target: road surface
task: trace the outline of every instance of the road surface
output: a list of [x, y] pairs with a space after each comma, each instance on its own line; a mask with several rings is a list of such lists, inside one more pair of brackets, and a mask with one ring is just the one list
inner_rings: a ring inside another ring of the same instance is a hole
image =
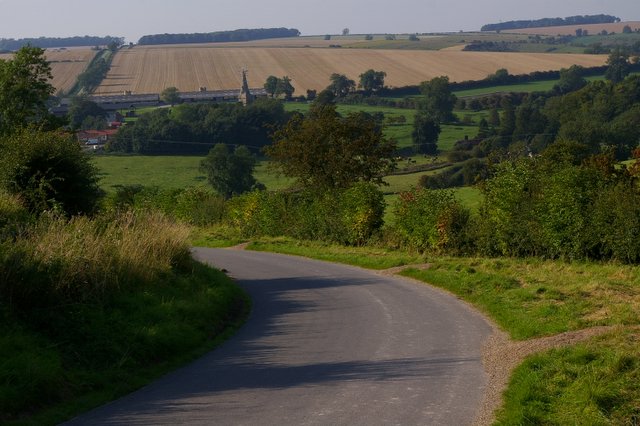
[[424, 285], [403, 278], [386, 276], [368, 270], [270, 253], [216, 249], [193, 249], [196, 258], [229, 272], [251, 296], [254, 305], [249, 320], [232, 339], [197, 361], [170, 374], [134, 393], [73, 420], [68, 425], [177, 425], [462, 425], [472, 423], [487, 384], [481, 361], [481, 345], [491, 332], [491, 327], [481, 316], [453, 297]]

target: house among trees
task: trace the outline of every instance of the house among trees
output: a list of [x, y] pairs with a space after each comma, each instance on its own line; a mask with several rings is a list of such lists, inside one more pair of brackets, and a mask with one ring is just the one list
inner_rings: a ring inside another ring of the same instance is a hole
[[86, 150], [92, 151], [96, 151], [104, 149], [105, 144], [117, 133], [118, 129], [109, 129], [105, 130], [84, 130], [78, 131], [76, 135], [79, 142]]

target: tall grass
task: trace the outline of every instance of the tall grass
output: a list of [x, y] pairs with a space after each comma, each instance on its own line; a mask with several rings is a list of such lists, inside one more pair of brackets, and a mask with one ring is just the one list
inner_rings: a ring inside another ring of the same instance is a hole
[[[75, 414], [129, 392], [202, 352], [244, 316], [246, 301], [241, 291], [224, 275], [191, 260], [188, 242], [190, 227], [175, 222], [160, 213], [147, 211], [126, 211], [92, 218], [43, 216], [25, 223], [15, 217], [0, 227], [0, 232], [14, 226], [16, 230], [0, 241], [0, 424], [55, 424]], [[20, 211], [19, 200], [0, 197], [0, 211]]]
[[117, 216], [94, 220], [80, 216], [70, 220], [60, 217], [43, 217], [22, 236], [11, 244], [5, 243], [0, 251], [3, 271], [0, 275], [0, 299], [19, 309], [33, 306], [35, 299], [39, 300], [39, 304], [49, 304], [48, 299], [71, 301], [95, 300], [121, 289], [125, 286], [150, 284], [175, 267], [185, 265], [190, 256], [187, 241], [189, 230], [186, 226], [171, 222], [161, 214], [149, 212], [143, 214], [127, 212]]

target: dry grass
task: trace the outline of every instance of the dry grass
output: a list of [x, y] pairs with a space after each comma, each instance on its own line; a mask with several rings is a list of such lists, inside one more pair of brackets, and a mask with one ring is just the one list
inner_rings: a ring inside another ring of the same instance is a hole
[[262, 48], [252, 47], [220, 47], [214, 44], [209, 45], [170, 47], [165, 46], [139, 47], [122, 50], [116, 54], [110, 72], [96, 92], [103, 94], [118, 94], [128, 89], [136, 93], [158, 93], [167, 87], [174, 86], [183, 91], [193, 91], [204, 86], [210, 90], [239, 88], [241, 83], [240, 71], [244, 66], [249, 68], [249, 86], [261, 88], [268, 75], [282, 76], [287, 75], [291, 78], [297, 94], [305, 94], [308, 89], [321, 90], [329, 84], [329, 76], [333, 73], [342, 73], [357, 81], [359, 74], [371, 68], [387, 72], [386, 83], [391, 86], [413, 85], [440, 75], [448, 75], [451, 81], [457, 81], [481, 79], [501, 68], [507, 68], [511, 74], [521, 74], [539, 70], [556, 70], [576, 64], [584, 66], [599, 66], [605, 64], [606, 56], [527, 53], [377, 50], [371, 49]]
[[101, 294], [113, 289], [118, 289], [124, 284], [121, 280], [148, 283], [158, 278], [158, 274], [167, 273], [179, 262], [189, 257], [187, 241], [190, 231], [186, 226], [173, 223], [159, 213], [138, 214], [129, 212], [100, 224], [85, 217], [76, 217], [69, 221], [59, 219], [41, 221], [32, 232], [27, 245], [32, 247], [31, 256], [42, 264], [52, 266], [57, 271], [55, 280], [51, 280], [56, 292], [70, 292], [85, 294]]
[[[45, 55], [47, 59], [51, 64], [53, 78], [51, 83], [55, 87], [56, 91], [69, 91], [75, 83], [77, 78], [87, 67], [95, 55], [97, 53], [89, 48], [69, 48], [65, 49], [47, 49]], [[11, 59], [12, 54], [0, 54], [0, 59]]]
[[602, 30], [606, 30], [609, 33], [613, 32], [618, 33], [622, 33], [623, 28], [626, 24], [633, 30], [640, 28], [640, 21], [628, 21], [630, 22], [625, 22], [602, 24], [576, 25], [572, 26], [559, 26], [534, 28], [511, 30], [503, 30], [502, 33], [513, 33], [539, 35], [548, 35], [552, 36], [559, 35], [575, 35], [575, 31], [578, 29], [587, 30], [590, 35], [594, 35], [599, 34]]

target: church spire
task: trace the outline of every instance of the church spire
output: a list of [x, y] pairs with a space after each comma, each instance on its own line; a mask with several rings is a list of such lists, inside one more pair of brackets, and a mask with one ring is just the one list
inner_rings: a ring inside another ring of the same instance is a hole
[[254, 96], [250, 92], [248, 85], [247, 78], [247, 69], [243, 67], [242, 72], [242, 86], [239, 98], [240, 102], [245, 106], [253, 102]]

